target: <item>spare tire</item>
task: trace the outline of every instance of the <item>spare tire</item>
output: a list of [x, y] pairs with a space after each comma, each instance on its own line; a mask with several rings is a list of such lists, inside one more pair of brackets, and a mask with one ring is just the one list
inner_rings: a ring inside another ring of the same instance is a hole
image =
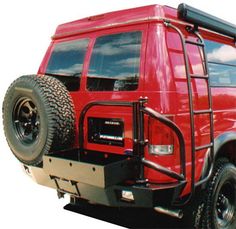
[[5, 135], [8, 143], [14, 155], [23, 163], [29, 165], [37, 165], [41, 163], [43, 155], [48, 154], [53, 151], [62, 150], [69, 146], [73, 143], [74, 135], [74, 108], [72, 100], [64, 85], [58, 80], [50, 76], [29, 75], [20, 77], [11, 84], [5, 96], [3, 104], [3, 123]]

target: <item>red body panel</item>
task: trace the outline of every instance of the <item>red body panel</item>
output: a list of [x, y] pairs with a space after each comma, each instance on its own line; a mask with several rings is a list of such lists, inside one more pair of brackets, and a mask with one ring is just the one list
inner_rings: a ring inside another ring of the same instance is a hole
[[[185, 140], [187, 180], [191, 181], [191, 149], [190, 126], [189, 101], [187, 83], [183, 53], [183, 49], [179, 35], [175, 31], [170, 28], [165, 27], [161, 18], [167, 18], [178, 20], [176, 10], [168, 7], [155, 5], [128, 10], [113, 12], [68, 23], [58, 26], [53, 40], [39, 69], [39, 74], [44, 74], [52, 49], [54, 43], [86, 37], [90, 40], [84, 63], [80, 91], [70, 92], [75, 104], [77, 126], [75, 147], [79, 147], [78, 142], [78, 121], [81, 111], [86, 104], [93, 101], [136, 101], [142, 96], [148, 97], [148, 102], [146, 105], [162, 114], [173, 117], [173, 120], [182, 132]], [[137, 90], [133, 91], [92, 92], [86, 89], [86, 84], [88, 68], [92, 50], [96, 38], [102, 35], [137, 30], [142, 32], [142, 40], [140, 74], [139, 86]], [[236, 90], [232, 88], [211, 88], [212, 93], [214, 116], [214, 138], [227, 131], [236, 130], [235, 119]], [[124, 147], [104, 145], [99, 144], [89, 143], [86, 136], [87, 130], [87, 122], [84, 123], [85, 128], [84, 145], [85, 149], [111, 153], [124, 154], [124, 151], [133, 147], [132, 138], [132, 117], [130, 108], [100, 107], [94, 107], [88, 112], [87, 116], [92, 117], [120, 118], [124, 120], [125, 126], [125, 143]], [[195, 138], [197, 146], [208, 144], [210, 140], [209, 117], [208, 113], [195, 117]], [[145, 157], [150, 160], [179, 173], [180, 168], [179, 149], [177, 144], [172, 155], [164, 156], [153, 156], [148, 153], [148, 147], [146, 147]], [[208, 105], [207, 94], [207, 86], [204, 81], [196, 79], [192, 83], [194, 109], [198, 110], [203, 109], [207, 109]], [[195, 46], [188, 45], [187, 49], [189, 57], [191, 72], [197, 74], [203, 74], [203, 67], [200, 52]], [[165, 183], [175, 181], [173, 179], [146, 167], [145, 172], [145, 177], [155, 183]], [[205, 30], [200, 30], [204, 38], [209, 40], [218, 41], [222, 43], [233, 45], [233, 40]], [[198, 181], [201, 175], [206, 150], [196, 151], [196, 173], [195, 180]], [[175, 23], [184, 35], [189, 36], [185, 29], [185, 22]], [[184, 190], [183, 194], [189, 193], [190, 189], [190, 182]], [[147, 128], [149, 120], [145, 120], [145, 124], [146, 128], [145, 137], [148, 138]], [[190, 39], [196, 40], [196, 38], [190, 36]]]

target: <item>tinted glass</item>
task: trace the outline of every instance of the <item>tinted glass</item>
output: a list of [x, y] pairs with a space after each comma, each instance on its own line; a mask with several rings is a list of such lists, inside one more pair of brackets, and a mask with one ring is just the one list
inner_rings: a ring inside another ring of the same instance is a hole
[[233, 48], [235, 47], [229, 45], [223, 44], [217, 42], [209, 41], [206, 40], [205, 42], [206, 46], [206, 50], [209, 63], [210, 62], [214, 62], [218, 63], [234, 65], [236, 66], [236, 48]]
[[100, 37], [96, 39], [95, 45], [93, 50], [88, 73], [87, 86], [88, 90], [93, 91], [117, 91], [132, 90], [136, 90], [138, 86], [140, 63], [141, 35], [141, 32], [130, 32], [126, 33], [123, 33], [105, 36]]
[[236, 85], [236, 49], [233, 47], [229, 45], [219, 43], [210, 41], [205, 41], [208, 61], [209, 70], [210, 78], [210, 82], [211, 86], [231, 87], [235, 87]]
[[208, 66], [209, 66], [210, 78], [210, 82], [211, 86], [236, 86], [236, 66], [230, 66], [221, 64], [209, 63]]
[[54, 74], [64, 76], [77, 76], [79, 77], [81, 75], [84, 59], [88, 44], [88, 39], [84, 39], [80, 40], [66, 42], [62, 42], [55, 45], [49, 61], [48, 64], [46, 73], [50, 74]]

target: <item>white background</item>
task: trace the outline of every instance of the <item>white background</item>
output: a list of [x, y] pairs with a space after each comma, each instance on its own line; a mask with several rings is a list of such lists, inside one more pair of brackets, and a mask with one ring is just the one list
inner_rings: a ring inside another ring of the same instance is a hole
[[[50, 0], [44, 1], [20, 0], [8, 0], [0, 2], [0, 105], [2, 103], [6, 89], [12, 81], [21, 75], [33, 73], [36, 73], [40, 63], [48, 46], [50, 41], [50, 37], [54, 32], [57, 25], [66, 22], [84, 17], [115, 10], [157, 3], [176, 7], [183, 1], [171, 0], [159, 0], [154, 1], [148, 0], [77, 0], [66, 0], [56, 1]], [[63, 206], [68, 202], [68, 199], [62, 201], [57, 199], [56, 191], [36, 184], [29, 179], [23, 172], [19, 164], [10, 151], [5, 140], [2, 129], [2, 119], [0, 125], [0, 228], [16, 228], [20, 229], [39, 228], [56, 228], [60, 229], [69, 228], [89, 228], [93, 226], [97, 228], [119, 228], [118, 226], [63, 210]], [[197, 0], [186, 0], [186, 3], [229, 21], [236, 24], [236, 17], [234, 1]]]

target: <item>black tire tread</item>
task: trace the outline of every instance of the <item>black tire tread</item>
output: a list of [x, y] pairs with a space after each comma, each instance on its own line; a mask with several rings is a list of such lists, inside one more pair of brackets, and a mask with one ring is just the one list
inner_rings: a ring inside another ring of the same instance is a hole
[[48, 154], [53, 151], [64, 149], [73, 143], [75, 130], [75, 118], [73, 101], [66, 88], [60, 81], [53, 77], [45, 75], [25, 75], [18, 78], [11, 84], [6, 93], [3, 104], [3, 121], [4, 131], [6, 134], [6, 130], [4, 122], [5, 117], [4, 116], [9, 114], [5, 114], [4, 109], [10, 101], [9, 97], [10, 91], [14, 89], [15, 85], [24, 82], [31, 86], [33, 90], [38, 90], [45, 107], [49, 122], [48, 128], [47, 139], [45, 143], [44, 149], [37, 158], [33, 161], [29, 162], [23, 161], [19, 158], [18, 159], [24, 163], [32, 165], [36, 165], [40, 163], [43, 155]]
[[202, 229], [202, 219], [204, 208], [204, 204], [203, 200], [204, 196], [204, 193], [198, 193], [198, 195], [195, 195], [193, 201], [186, 206], [185, 205], [184, 212], [184, 216], [183, 220], [185, 225], [187, 228], [196, 229]]
[[225, 168], [226, 165], [232, 165], [226, 158], [222, 158], [217, 160], [214, 168], [213, 175], [209, 183], [208, 190], [207, 188], [207, 193], [205, 201], [205, 209], [202, 222], [202, 229], [212, 229], [213, 227], [212, 222], [213, 224], [211, 217], [212, 211], [211, 207], [213, 203], [214, 197], [213, 199], [214, 192], [214, 188], [216, 184], [218, 179], [222, 172]]
[[217, 160], [216, 164], [215, 164], [211, 180], [210, 178], [209, 184], [206, 190], [202, 190], [195, 194], [194, 200], [193, 201], [185, 210], [185, 219], [186, 223], [190, 228], [199, 229], [212, 229], [211, 225], [212, 223], [210, 219], [210, 215], [211, 211], [210, 206], [212, 206], [212, 204], [213, 198], [212, 198], [214, 187], [216, 183], [218, 178], [225, 167], [226, 164], [229, 164], [229, 162], [226, 158], [222, 158], [218, 160]]

